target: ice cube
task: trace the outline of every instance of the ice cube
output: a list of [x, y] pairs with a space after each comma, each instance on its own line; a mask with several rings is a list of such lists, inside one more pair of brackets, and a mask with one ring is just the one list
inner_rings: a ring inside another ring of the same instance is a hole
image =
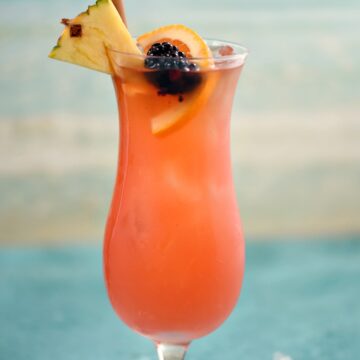
[[228, 45], [224, 45], [219, 48], [218, 53], [222, 56], [228, 56], [233, 54], [234, 53], [234, 49], [230, 46]]

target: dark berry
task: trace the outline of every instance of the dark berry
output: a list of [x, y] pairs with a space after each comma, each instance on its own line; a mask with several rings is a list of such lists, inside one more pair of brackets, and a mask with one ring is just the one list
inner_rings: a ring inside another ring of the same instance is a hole
[[[174, 95], [189, 92], [195, 89], [201, 82], [201, 76], [199, 72], [199, 68], [196, 64], [191, 62], [186, 56], [184, 52], [180, 51], [176, 46], [168, 42], [154, 43], [147, 52], [147, 56], [144, 62], [144, 66], [152, 71], [146, 73], [146, 78], [159, 89], [158, 93], [162, 95], [170, 94]], [[178, 101], [183, 101], [183, 97], [181, 94]]]
[[189, 66], [189, 70], [192, 71], [198, 71], [199, 69], [198, 65], [194, 63], [190, 63]]

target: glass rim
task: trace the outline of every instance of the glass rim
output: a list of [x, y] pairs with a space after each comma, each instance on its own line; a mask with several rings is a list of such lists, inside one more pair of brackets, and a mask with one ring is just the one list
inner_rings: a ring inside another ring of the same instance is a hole
[[[204, 61], [223, 62], [227, 62], [240, 61], [244, 62], [249, 53], [248, 49], [242, 45], [235, 42], [222, 40], [218, 39], [208, 38], [203, 38], [211, 49], [211, 43], [216, 44], [219, 46], [228, 46], [232, 47], [235, 51], [235, 53], [228, 55], [222, 55], [206, 57], [190, 57], [191, 61]], [[145, 54], [137, 54], [125, 52], [118, 50], [108, 46], [106, 46], [107, 50], [112, 53], [114, 53], [128, 57], [145, 60], [147, 58], [153, 59], [157, 59], [164, 58], [163, 56], [149, 56]]]

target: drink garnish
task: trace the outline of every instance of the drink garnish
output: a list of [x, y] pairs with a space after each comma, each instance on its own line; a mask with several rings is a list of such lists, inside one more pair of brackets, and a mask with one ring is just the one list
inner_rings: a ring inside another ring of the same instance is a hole
[[181, 24], [174, 24], [161, 27], [137, 37], [137, 41], [141, 46], [146, 54], [154, 44], [167, 42], [174, 46], [188, 58], [202, 58], [203, 60], [196, 63], [201, 67], [205, 68], [211, 65], [212, 61], [211, 62], [212, 55], [211, 51], [205, 41], [193, 30]]
[[97, 0], [96, 4], [88, 7], [87, 11], [83, 12], [73, 19], [62, 19], [61, 23], [66, 26], [57, 44], [50, 53], [49, 57], [78, 65], [106, 73], [113, 74], [113, 70], [108, 58], [106, 51], [106, 46], [124, 52], [136, 54], [141, 54], [134, 40], [124, 24], [119, 14], [111, 0]]
[[[164, 95], [169, 94], [178, 96], [179, 102], [156, 116], [152, 118], [151, 126], [153, 134], [162, 134], [177, 127], [195, 115], [203, 106], [209, 97], [215, 85], [214, 76], [207, 78], [205, 74], [198, 71], [210, 68], [213, 64], [212, 53], [205, 41], [193, 30], [183, 25], [176, 24], [161, 27], [150, 32], [140, 36], [137, 40], [140, 45], [149, 56], [145, 59], [144, 66], [149, 69], [153, 69], [146, 74], [147, 78], [158, 88], [159, 95]], [[163, 58], [158, 58], [158, 56], [163, 56]]]
[[180, 95], [194, 90], [201, 82], [201, 77], [198, 65], [188, 59], [184, 52], [180, 51], [178, 47], [168, 42], [154, 43], [147, 52], [147, 57], [144, 62], [145, 67], [153, 71], [147, 72], [146, 75], [147, 79], [159, 89], [159, 94], [162, 95], [170, 94], [174, 95], [179, 94], [179, 101], [181, 99]]
[[[154, 134], [162, 134], [191, 118], [201, 109], [209, 97], [215, 85], [215, 76], [209, 77], [203, 71], [213, 66], [212, 53], [205, 41], [194, 31], [183, 25], [176, 24], [161, 27], [142, 35], [135, 41], [127, 29], [111, 0], [97, 0], [96, 4], [88, 7], [87, 11], [81, 13], [73, 19], [62, 19], [61, 23], [66, 26], [57, 43], [49, 55], [51, 58], [68, 62], [113, 75], [118, 75], [117, 71], [113, 70], [117, 67], [116, 59], [110, 59], [107, 49], [117, 50], [117, 57], [124, 53], [138, 55], [146, 55], [146, 57], [136, 56], [125, 56], [127, 62], [122, 62], [122, 66], [129, 66], [134, 69], [140, 69], [141, 73], [133, 72], [134, 79], [129, 81], [125, 86], [132, 82], [138, 84], [142, 91], [150, 91], [152, 87], [159, 96], [178, 96], [178, 102], [168, 106], [165, 110], [151, 119], [151, 129]], [[143, 84], [148, 83], [148, 87]]]

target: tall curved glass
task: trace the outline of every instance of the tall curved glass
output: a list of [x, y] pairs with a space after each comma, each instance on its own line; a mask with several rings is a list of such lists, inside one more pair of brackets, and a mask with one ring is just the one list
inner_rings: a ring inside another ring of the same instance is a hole
[[[157, 346], [160, 359], [171, 360], [182, 359], [190, 342], [209, 333], [219, 327], [232, 311], [239, 296], [244, 270], [244, 242], [233, 183], [231, 169], [229, 136], [231, 111], [234, 93], [247, 53], [245, 49], [235, 44], [209, 40], [209, 45], [215, 58], [190, 59], [201, 70], [167, 72], [144, 69], [144, 57], [108, 50], [115, 73], [114, 81], [120, 113], [120, 138], [118, 172], [105, 234], [104, 251], [104, 271], [109, 298], [116, 313], [131, 329], [153, 340]], [[180, 90], [171, 90], [174, 83]]]

